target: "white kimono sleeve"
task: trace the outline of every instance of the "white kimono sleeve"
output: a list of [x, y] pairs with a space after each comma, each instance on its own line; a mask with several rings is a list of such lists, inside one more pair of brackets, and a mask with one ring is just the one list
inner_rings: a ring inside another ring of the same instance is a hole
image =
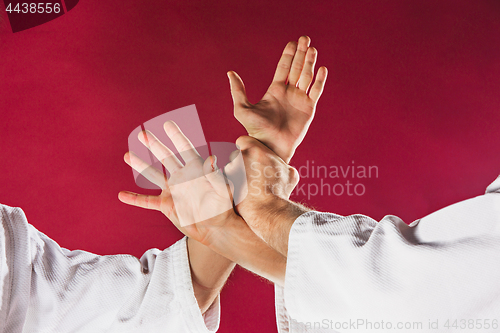
[[480, 332], [500, 332], [500, 176], [487, 190], [486, 194], [447, 207], [416, 221], [409, 226], [395, 216], [386, 216], [379, 222], [363, 215], [341, 216], [327, 213], [313, 212], [305, 213], [296, 220], [290, 233], [285, 288], [276, 287], [276, 309], [279, 332]]
[[139, 259], [129, 255], [119, 255], [101, 256], [78, 250], [72, 251], [59, 247], [56, 243], [27, 223], [26, 217], [21, 209], [0, 205], [0, 333], [34, 332], [41, 333], [90, 332], [94, 333], [105, 332], [139, 332], [143, 333], [168, 332], [216, 332], [219, 325], [219, 297], [203, 317], [193, 292], [185, 238], [163, 251], [156, 249], [149, 250]]

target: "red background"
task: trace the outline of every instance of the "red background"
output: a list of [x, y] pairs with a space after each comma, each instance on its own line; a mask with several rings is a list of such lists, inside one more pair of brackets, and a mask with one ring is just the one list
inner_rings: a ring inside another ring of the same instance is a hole
[[[33, 225], [69, 249], [82, 249], [101, 254], [129, 253], [138, 256], [151, 247], [166, 248], [182, 236], [160, 213], [123, 205], [116, 197], [121, 189], [140, 191], [133, 182], [132, 172], [123, 161], [129, 133], [138, 125], [158, 115], [193, 103], [197, 106], [207, 141], [233, 141], [245, 131], [233, 117], [226, 71], [235, 70], [244, 78], [251, 101], [257, 102], [267, 88], [285, 43], [307, 33], [320, 53], [318, 64], [328, 66], [330, 75], [314, 121], [292, 164], [297, 167], [313, 160], [320, 165], [377, 165], [380, 177], [362, 181], [366, 188], [365, 196], [333, 196], [295, 197], [319, 209], [344, 214], [361, 213], [380, 219], [387, 214], [398, 215], [408, 223], [446, 205], [481, 194], [500, 171], [500, 1], [366, 1], [282, 2], [246, 1], [241, 4], [233, 2], [106, 1], [82, 0], [71, 12], [49, 23], [15, 34], [5, 29], [0, 35], [0, 203], [22, 207]], [[276, 332], [272, 286], [238, 268], [223, 291], [221, 332]]]

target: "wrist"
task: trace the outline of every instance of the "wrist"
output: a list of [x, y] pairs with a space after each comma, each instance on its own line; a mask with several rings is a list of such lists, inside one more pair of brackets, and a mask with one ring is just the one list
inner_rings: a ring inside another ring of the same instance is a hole
[[241, 217], [236, 215], [216, 234], [214, 234], [210, 241], [210, 248], [214, 251], [234, 262], [244, 268], [254, 273], [282, 286], [284, 285], [285, 272], [286, 266], [286, 258], [267, 244], [259, 237], [254, 233]]
[[240, 232], [241, 226], [245, 224], [242, 218], [234, 212], [228, 216], [225, 223], [222, 227], [213, 228], [210, 233], [205, 238], [203, 244], [214, 251], [222, 255], [230, 260], [234, 260], [226, 255], [229, 250], [229, 248]]

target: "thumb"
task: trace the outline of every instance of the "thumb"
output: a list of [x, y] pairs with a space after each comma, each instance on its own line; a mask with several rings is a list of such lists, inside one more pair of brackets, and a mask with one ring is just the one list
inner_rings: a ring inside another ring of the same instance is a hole
[[227, 74], [229, 78], [230, 82], [231, 93], [233, 100], [234, 105], [245, 105], [250, 104], [247, 98], [244, 84], [242, 80], [239, 75], [235, 72], [230, 70]]
[[211, 155], [204, 161], [203, 166], [203, 172], [205, 176], [210, 173], [218, 171], [219, 169], [217, 165], [217, 158], [215, 155]]
[[226, 198], [229, 198], [229, 194], [225, 178], [222, 172], [218, 167], [216, 163], [217, 163], [217, 159], [215, 155], [213, 155], [208, 157], [205, 161], [203, 165], [203, 171], [206, 178], [212, 186], [217, 193], [219, 195]]

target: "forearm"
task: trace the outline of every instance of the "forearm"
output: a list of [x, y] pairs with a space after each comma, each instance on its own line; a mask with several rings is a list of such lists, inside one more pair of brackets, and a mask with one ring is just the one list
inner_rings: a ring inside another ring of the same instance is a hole
[[188, 238], [187, 242], [192, 281], [194, 292], [196, 298], [202, 314], [206, 312], [213, 303], [220, 292], [235, 266], [235, 263], [219, 254], [195, 240]]
[[[285, 257], [287, 257], [288, 249], [288, 241], [290, 232], [293, 224], [298, 217], [304, 213], [310, 210], [302, 205], [279, 197], [274, 197], [273, 199], [267, 200], [260, 205], [259, 209], [256, 208], [242, 212], [243, 218], [252, 226], [252, 230], [257, 234], [271, 247]], [[248, 216], [245, 212], [249, 212]]]
[[239, 217], [235, 217], [231, 222], [217, 232], [210, 240], [210, 248], [216, 252], [235, 262], [244, 268], [277, 284], [283, 286], [284, 284], [286, 265], [286, 258], [267, 244], [253, 232], [245, 222]]

